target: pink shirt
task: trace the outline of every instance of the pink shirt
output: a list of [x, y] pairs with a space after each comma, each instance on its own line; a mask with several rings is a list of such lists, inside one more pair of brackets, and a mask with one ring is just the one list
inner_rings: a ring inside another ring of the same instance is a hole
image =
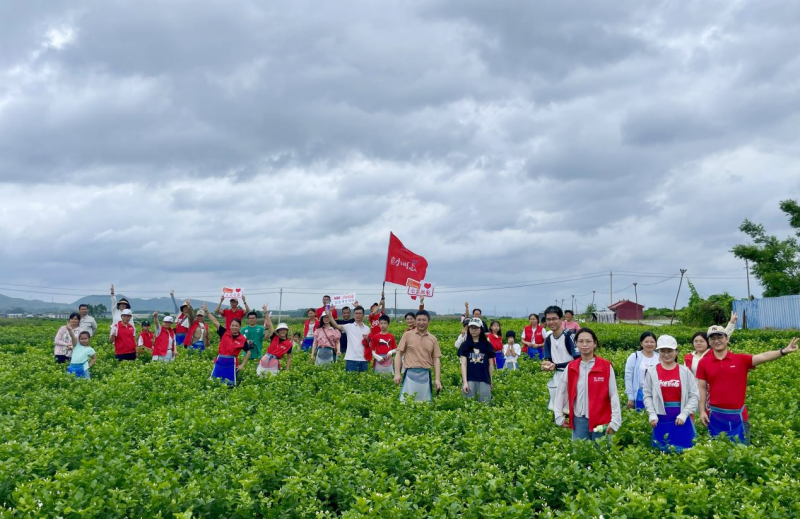
[[563, 320], [563, 329], [568, 330], [572, 330], [577, 331], [581, 328], [580, 324], [575, 321], [569, 321], [569, 322], [565, 320], [564, 322]]
[[318, 348], [326, 347], [335, 349], [341, 338], [341, 334], [338, 330], [331, 328], [317, 328], [314, 332], [314, 339]]

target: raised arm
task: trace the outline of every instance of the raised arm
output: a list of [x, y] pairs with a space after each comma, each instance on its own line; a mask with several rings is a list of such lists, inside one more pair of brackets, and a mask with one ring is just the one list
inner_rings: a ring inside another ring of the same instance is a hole
[[115, 296], [115, 292], [114, 285], [112, 284], [110, 289], [111, 309], [112, 317], [117, 305], [117, 300]]
[[194, 322], [195, 318], [195, 312], [191, 304], [191, 300], [187, 300], [187, 308], [186, 315], [188, 318], [190, 323], [190, 327]]
[[155, 326], [156, 335], [160, 335], [160, 324], [158, 318], [158, 311], [154, 311], [153, 314], [153, 319]]
[[332, 305], [330, 311], [329, 317], [329, 321], [332, 327], [343, 333], [344, 329], [342, 325], [338, 324], [332, 315], [335, 309]]
[[174, 307], [175, 315], [178, 316], [180, 312], [179, 307], [176, 301], [175, 297], [175, 293], [174, 289], [170, 291], [170, 296]]
[[385, 300], [385, 294], [382, 290], [380, 302], [380, 314], [384, 314], [386, 313]]
[[208, 307], [206, 303], [204, 303], [203, 306], [204, 312], [205, 310], [206, 315], [213, 325], [217, 330], [220, 326], [219, 322], [213, 313], [208, 312]]
[[265, 303], [262, 307], [264, 318], [264, 324], [266, 331], [265, 336], [267, 337], [271, 336], [274, 332], [273, 324], [272, 323], [271, 318], [268, 312], [268, 307]]
[[222, 303], [224, 302], [224, 296], [225, 295], [221, 296], [220, 301], [217, 306], [214, 312], [216, 314], [220, 314], [221, 312]]
[[250, 311], [250, 309], [246, 301], [246, 298], [243, 294], [242, 296], [242, 300], [244, 304], [245, 308], [245, 315], [247, 315]]
[[776, 351], [770, 351], [759, 354], [753, 356], [752, 362], [754, 367], [766, 362], [772, 361], [798, 350], [798, 338], [793, 338], [787, 346]]

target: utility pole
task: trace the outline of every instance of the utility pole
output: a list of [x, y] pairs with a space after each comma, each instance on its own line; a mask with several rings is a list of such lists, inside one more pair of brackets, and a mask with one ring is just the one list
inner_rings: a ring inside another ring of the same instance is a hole
[[669, 324], [673, 324], [674, 319], [678, 300], [682, 284], [682, 280], [687, 270], [688, 269], [680, 269], [680, 273], [681, 275], [678, 289], [673, 309], [673, 313]]
[[595, 299], [595, 290], [593, 290], [592, 293], [592, 307], [594, 307]]
[[280, 324], [282, 317], [282, 294], [283, 290], [281, 287], [280, 291], [279, 302], [279, 319], [278, 323]]
[[576, 296], [572, 295], [572, 302], [571, 306], [573, 315], [574, 315], [575, 309], [575, 297]]
[[749, 273], [749, 264], [747, 259], [745, 260], [746, 266], [747, 282], [747, 286], [748, 300], [750, 300], [751, 296], [750, 290]]
[[638, 294], [637, 287], [638, 283], [634, 282], [633, 284], [635, 291], [636, 313], [637, 311], [637, 323], [639, 323], [640, 325], [641, 319], [641, 314], [639, 310], [638, 301]]
[[397, 289], [395, 289], [394, 292], [394, 319], [396, 322], [397, 316]]
[[564, 300], [562, 297], [561, 302], [561, 307], [563, 310], [564, 304]]
[[609, 295], [610, 295], [609, 305], [613, 305], [613, 272], [609, 272], [610, 279], [610, 291]]

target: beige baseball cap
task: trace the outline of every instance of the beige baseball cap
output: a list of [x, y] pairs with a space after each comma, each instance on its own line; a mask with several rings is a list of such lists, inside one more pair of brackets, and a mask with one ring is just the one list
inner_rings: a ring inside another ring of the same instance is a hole
[[709, 327], [707, 332], [707, 336], [710, 338], [713, 335], [719, 335], [719, 334], [727, 336], [728, 335], [724, 327], [718, 325], [714, 325], [710, 327]]

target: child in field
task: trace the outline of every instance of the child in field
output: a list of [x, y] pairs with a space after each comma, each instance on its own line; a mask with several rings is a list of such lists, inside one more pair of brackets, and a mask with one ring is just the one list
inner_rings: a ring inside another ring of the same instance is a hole
[[521, 353], [521, 347], [516, 341], [516, 335], [514, 331], [510, 330], [506, 332], [506, 343], [503, 348], [505, 363], [504, 369], [510, 370], [514, 370], [518, 369], [518, 360]]
[[505, 358], [503, 354], [503, 343], [501, 325], [499, 321], [495, 320], [490, 322], [489, 333], [485, 334], [487, 339], [494, 349], [496, 355], [495, 358], [495, 364], [497, 369], [503, 369], [505, 361]]
[[73, 374], [78, 378], [90, 379], [89, 369], [96, 361], [96, 353], [94, 349], [89, 346], [91, 336], [88, 331], [81, 331], [78, 338], [79, 343], [72, 351], [71, 362], [66, 371]]
[[368, 340], [373, 353], [373, 369], [375, 373], [381, 373], [394, 374], [393, 357], [396, 353], [397, 345], [394, 336], [387, 331], [390, 323], [390, 317], [384, 314], [379, 317], [378, 331], [370, 334]]
[[380, 326], [379, 322], [381, 317], [385, 314], [385, 297], [382, 291], [380, 303], [373, 303], [370, 308], [370, 313], [368, 317], [369, 324], [371, 328], [370, 334], [375, 334], [380, 332]]
[[152, 331], [150, 331], [150, 322], [146, 320], [141, 323], [142, 328], [139, 337], [137, 346], [139, 348], [148, 349], [151, 353], [153, 349], [154, 339], [154, 335]]
[[294, 332], [292, 336], [293, 347], [293, 351], [298, 351], [301, 349], [302, 343], [302, 334], [299, 332]]

